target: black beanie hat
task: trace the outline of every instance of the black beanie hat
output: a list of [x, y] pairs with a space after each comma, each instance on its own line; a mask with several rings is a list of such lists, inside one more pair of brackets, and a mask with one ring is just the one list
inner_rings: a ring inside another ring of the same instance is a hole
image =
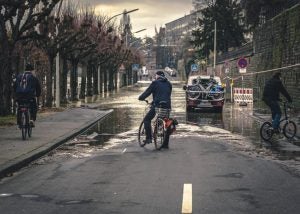
[[165, 75], [163, 71], [157, 71], [156, 74], [157, 75], [164, 77], [165, 77]]
[[30, 71], [34, 70], [33, 66], [32, 65], [28, 63], [27, 65], [26, 63], [25, 71]]
[[273, 76], [274, 78], [278, 78], [278, 80], [281, 76], [281, 72], [276, 72]]

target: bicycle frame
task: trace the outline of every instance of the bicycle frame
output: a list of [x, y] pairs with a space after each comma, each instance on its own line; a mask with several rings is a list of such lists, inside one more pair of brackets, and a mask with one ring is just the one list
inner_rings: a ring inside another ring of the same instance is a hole
[[[151, 129], [152, 135], [156, 149], [160, 149], [162, 145], [165, 138], [166, 133], [167, 129], [165, 119], [168, 118], [169, 118], [170, 109], [158, 108], [156, 108], [155, 111], [155, 115], [152, 121], [151, 125]], [[143, 138], [145, 138], [145, 132], [143, 123], [144, 119], [143, 120], [139, 128], [138, 138], [140, 146], [143, 147], [145, 144], [142, 139]], [[145, 109], [144, 117], [142, 118], [146, 118], [145, 117], [146, 112], [150, 105], [148, 101], [146, 100], [144, 101], [148, 104], [147, 105]]]
[[[283, 103], [283, 110], [284, 114], [283, 118], [279, 121], [280, 127], [279, 125], [279, 130], [280, 134], [282, 132], [284, 136], [288, 139], [293, 139], [297, 131], [297, 127], [295, 123], [289, 119], [289, 117], [287, 113], [287, 108], [289, 107], [286, 102], [285, 100]], [[263, 140], [269, 141], [272, 137], [274, 133], [275, 133], [271, 122], [267, 121], [263, 123], [260, 129], [260, 134]]]

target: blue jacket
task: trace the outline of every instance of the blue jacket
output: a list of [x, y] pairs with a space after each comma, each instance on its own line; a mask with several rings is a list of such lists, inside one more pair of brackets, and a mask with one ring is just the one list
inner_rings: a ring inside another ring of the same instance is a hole
[[154, 107], [158, 107], [159, 102], [163, 101], [167, 102], [167, 104], [165, 108], [167, 108], [171, 109], [171, 97], [172, 87], [171, 83], [166, 79], [168, 78], [159, 77], [157, 80], [153, 81], [147, 89], [140, 95], [138, 99], [140, 100], [144, 100], [149, 96], [152, 94], [153, 98], [153, 105]]

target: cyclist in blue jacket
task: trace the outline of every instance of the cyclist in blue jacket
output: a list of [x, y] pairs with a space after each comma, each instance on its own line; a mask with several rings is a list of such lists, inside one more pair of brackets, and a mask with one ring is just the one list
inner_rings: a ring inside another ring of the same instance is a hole
[[[165, 76], [164, 72], [162, 71], [157, 71], [156, 74], [155, 79], [145, 91], [140, 95], [138, 99], [140, 100], [144, 100], [152, 94], [153, 100], [151, 107], [149, 111], [146, 115], [144, 119], [144, 125], [146, 133], [146, 142], [144, 143], [152, 143], [151, 122], [151, 121], [155, 116], [155, 107], [159, 107], [159, 103], [162, 101], [166, 101], [166, 105], [162, 106], [162, 107], [167, 109], [171, 109], [171, 101], [172, 85]], [[168, 148], [169, 140], [169, 135], [167, 132], [167, 135], [161, 148]]]
[[[38, 106], [36, 98], [38, 98], [41, 94], [41, 87], [40, 83], [38, 79], [34, 74], [34, 67], [30, 64], [26, 64], [25, 71], [25, 72], [18, 75], [13, 85], [15, 94], [15, 101], [19, 104], [25, 103], [29, 103], [31, 116], [30, 120], [30, 124], [34, 127], [34, 122], [36, 119], [37, 112], [38, 110]], [[20, 113], [18, 110], [17, 115], [17, 120], [19, 126], [20, 124]]]

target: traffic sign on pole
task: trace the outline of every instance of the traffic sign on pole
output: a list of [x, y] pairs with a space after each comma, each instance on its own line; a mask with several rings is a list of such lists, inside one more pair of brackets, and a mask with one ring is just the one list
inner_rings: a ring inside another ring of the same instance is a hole
[[191, 64], [191, 70], [192, 72], [196, 72], [199, 71], [199, 66], [196, 64]]
[[139, 68], [139, 64], [132, 64], [132, 70], [137, 71]]
[[247, 60], [243, 57], [239, 59], [237, 63], [239, 68], [243, 69], [247, 67], [248, 62], [247, 61]]

